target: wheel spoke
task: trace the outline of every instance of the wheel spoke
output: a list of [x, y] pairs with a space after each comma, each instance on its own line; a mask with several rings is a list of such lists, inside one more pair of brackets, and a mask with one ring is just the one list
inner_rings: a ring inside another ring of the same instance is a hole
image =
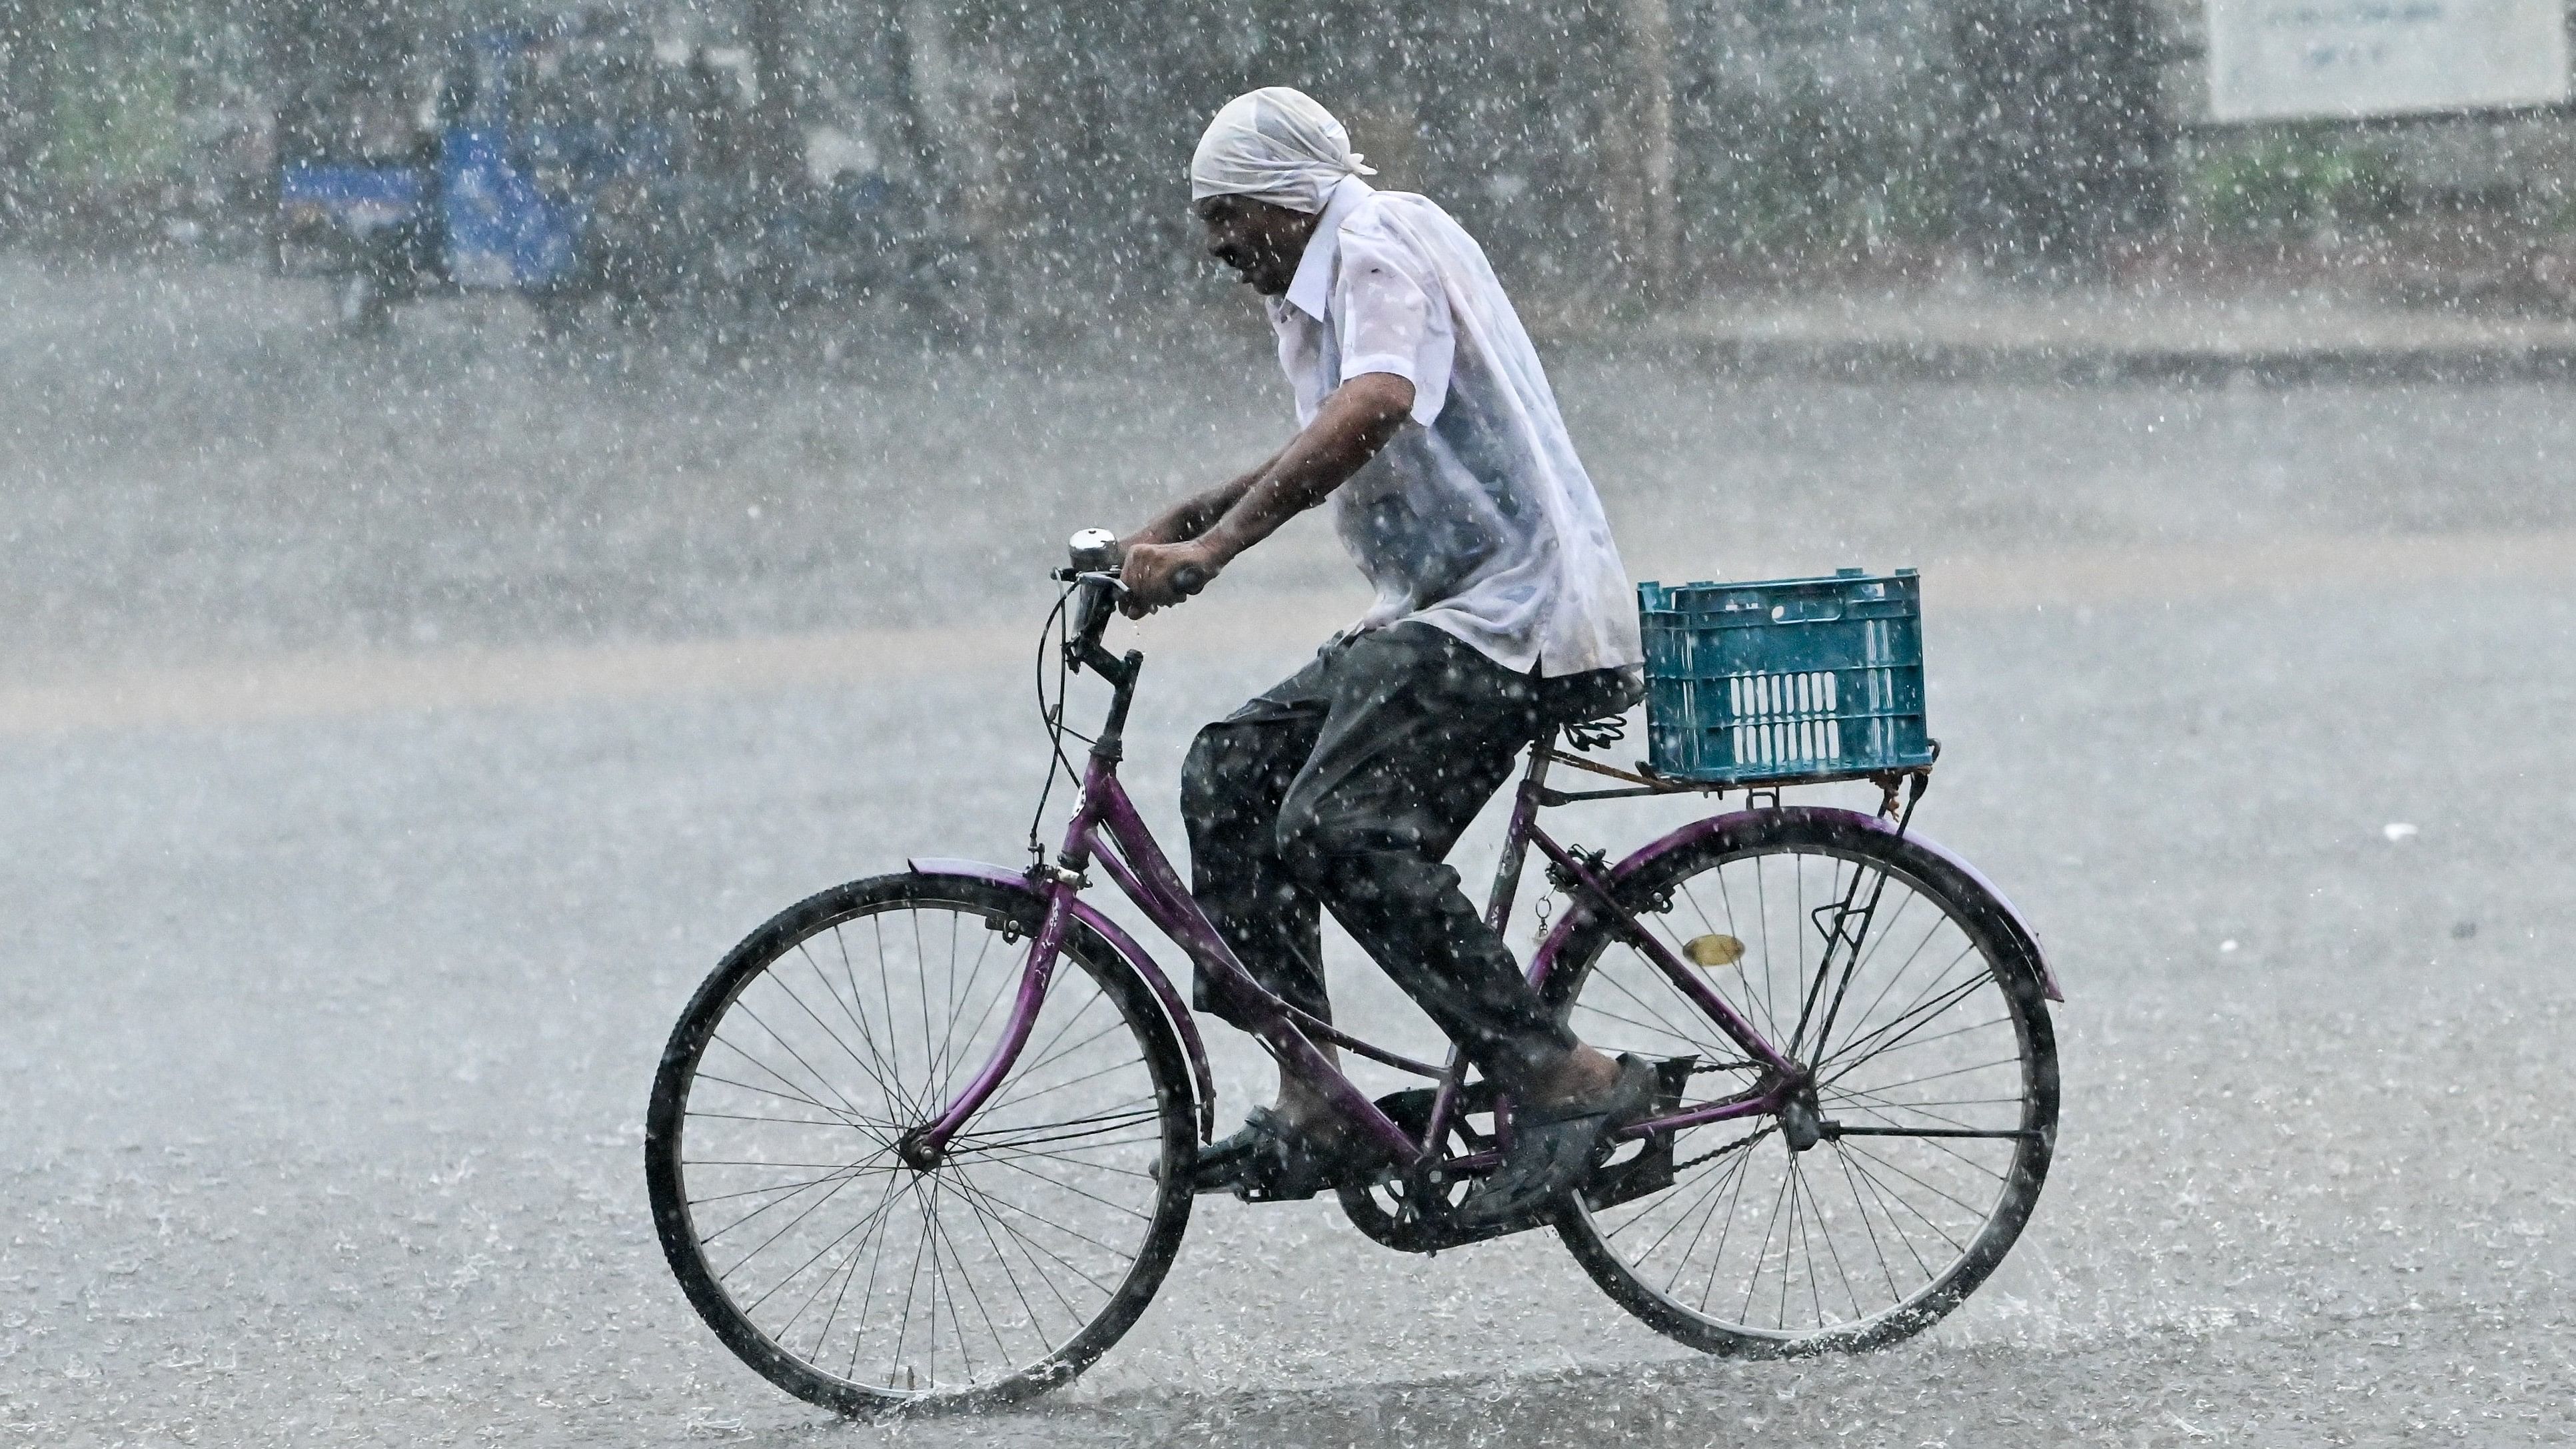
[[[980, 1184], [960, 1164], [956, 1179], [992, 1207], [1005, 1210], [1026, 1218], [1036, 1224], [1114, 1254], [1119, 1250], [1075, 1230], [1041, 1217], [1016, 1204], [995, 1196]], [[1080, 1267], [1035, 1239], [1026, 1239], [1030, 1244], [1104, 1295], [1111, 1295], [1115, 1291], [1092, 1277]]]
[[[868, 1029], [865, 1018], [866, 1006], [864, 995], [857, 983], [855, 969], [849, 955], [847, 941], [839, 923], [830, 928], [834, 946], [843, 966], [845, 983], [849, 989], [846, 1008], [876, 1057], [881, 1073], [881, 1083], [889, 1082], [899, 1074], [894, 1064], [888, 1061], [873, 1032]], [[884, 962], [881, 953], [878, 964], [881, 981], [884, 974]], [[805, 950], [804, 943], [799, 942], [799, 951]], [[895, 1100], [889, 1090], [889, 1102]]]
[[[1742, 1311], [1745, 1320], [1749, 1322], [1755, 1292], [1759, 1289], [1762, 1269], [1768, 1259], [1770, 1245], [1786, 1197], [1790, 1177], [1784, 1172], [1769, 1215], [1766, 1219], [1763, 1237], [1756, 1251], [1751, 1271], [1748, 1277]], [[1782, 1304], [1786, 1299], [1786, 1271], [1784, 1263], [1783, 1273]]]
[[[1949, 921], [1936, 913], [1935, 918], [1927, 924], [1925, 932], [1898, 967], [1880, 987], [1868, 1006], [1857, 1015], [1855, 1021], [1867, 1021], [1900, 982], [1904, 980], [1931, 941]], [[1815, 1054], [1821, 1060], [1831, 1054], [1831, 1043], [1818, 1041]], [[1881, 938], [1882, 942], [1893, 937], [1893, 929]]]
[[[1740, 1178], [1746, 1159], [1738, 1158], [1713, 1177], [1706, 1191], [1676, 1218], [1675, 1226], [1689, 1218], [1691, 1210], [1706, 1202], [1708, 1210], [1700, 1215], [1690, 1241], [1676, 1258], [1662, 1286], [1668, 1294], [1691, 1264], [1692, 1258], [1710, 1223], [1716, 1216], [1715, 1197], [1729, 1185], [1730, 1179]], [[1651, 1257], [1652, 1248], [1637, 1255], [1636, 1261], [1641, 1265]]]
[[[1778, 1036], [1776, 1022], [1754, 997], [1745, 957], [1739, 956], [1735, 966], [1737, 977], [1743, 986], [1748, 1018], [1759, 1010], [1762, 1030], [1766, 1040], [1775, 1040]], [[1725, 934], [1741, 942], [1742, 937], [1725, 879], [1724, 869], [1720, 868], [1710, 873], [1717, 881], [1723, 913], [1727, 922]], [[1704, 928], [1713, 934], [1717, 929], [1685, 880], [1681, 888], [1686, 899], [1690, 901]]]
[[[978, 1158], [1003, 1162], [1038, 1160], [1056, 1162], [1091, 1171], [1103, 1172], [1150, 1181], [1156, 1180], [1151, 1173], [1083, 1159], [1068, 1151], [1031, 1151], [1006, 1149], [982, 1149], [975, 1154]], [[1121, 1139], [1121, 1146], [1154, 1140], [1150, 1138]]]
[[[955, 1053], [958, 1023], [964, 1009], [974, 998], [974, 988], [980, 981], [996, 931], [986, 929], [963, 990], [952, 991], [950, 1012], [944, 1025], [937, 1061], [941, 1064], [941, 1096], [948, 1098], [958, 1057]], [[989, 1016], [991, 1003], [1007, 993], [1007, 989], [999, 988], [967, 1036], [967, 1044], [971, 1045], [978, 1035], [983, 1019]], [[1005, 976], [1002, 988], [1007, 988], [1008, 980]]]
[[[738, 1006], [745, 1016], [769, 1035], [819, 1084], [855, 1118], [862, 1116], [860, 1109], [845, 1096], [832, 1082], [830, 1078], [811, 1065], [786, 1037], [781, 1035], [746, 1003], [738, 1002]], [[788, 1080], [781, 1075], [781, 1081]]]
[[1732, 1235], [1737, 1218], [1737, 1210], [1741, 1205], [1744, 1187], [1750, 1176], [1749, 1168], [1738, 1175], [1726, 1212], [1726, 1226], [1721, 1229], [1719, 1241], [1711, 1256], [1709, 1270], [1701, 1292], [1699, 1306], [1704, 1311], [1719, 1268], [1725, 1260], [1725, 1248]]
[[[903, 1181], [900, 1177], [889, 1178], [885, 1194], [876, 1208], [819, 1249], [814, 1254], [746, 1306], [745, 1312], [753, 1312], [774, 1293], [845, 1237], [863, 1231], [881, 1219]], [[736, 1270], [745, 1265], [823, 1204], [819, 1201], [799, 1215], [797, 1219], [783, 1227], [736, 1263]], [[840, 1191], [837, 1185], [824, 1200]], [[732, 1269], [723, 1276], [731, 1277]]]
[[869, 1046], [870, 1058], [861, 1058], [836, 1032], [825, 1023], [780, 979], [773, 977], [780, 990], [785, 993], [834, 1040], [888, 1097], [890, 1102], [894, 1100], [873, 1035], [832, 987], [819, 962], [815, 961], [802, 942], [798, 944], [798, 952], [826, 993], [860, 1032], [861, 1040]]
[[[1979, 967], [1954, 985], [1941, 987], [1936, 994], [1918, 998], [1904, 1013], [1866, 1034], [1851, 1041], [1831, 1056], [1819, 1059], [1814, 1065], [1819, 1072], [1833, 1063], [1848, 1063], [1843, 1071], [1892, 1050], [1934, 1019], [1991, 980]], [[1963, 959], [1974, 950], [1973, 944], [1962, 948], [1959, 959]], [[1873, 1048], [1863, 1055], [1863, 1047]]]
[[[1938, 1276], [1935, 1269], [1924, 1261], [1902, 1221], [1888, 1206], [1886, 1191], [1866, 1169], [1836, 1143], [1829, 1145], [1847, 1173], [1854, 1174], [1887, 1219], [1889, 1227], [1914, 1263], [1924, 1282], [1931, 1282]], [[1891, 1275], [1891, 1292], [1895, 1288]]]
[[[1860, 1309], [1860, 1296], [1853, 1287], [1832, 1236], [1830, 1224], [1820, 1206], [1817, 1215], [1817, 1227], [1823, 1238], [1830, 1258], [1836, 1269], [1848, 1302], [1852, 1304], [1857, 1317]], [[1810, 1203], [1815, 1201], [1812, 1186], [1806, 1186]], [[1823, 1327], [1823, 1309], [1819, 1301], [1819, 1327]], [[1802, 1185], [1806, 1184], [1802, 1165], [1798, 1169]]]
[[[1805, 885], [1807, 874], [1802, 856], [1788, 856], [1795, 899], [1792, 932], [1795, 945], [1795, 969], [1789, 979], [1793, 1000], [1800, 994], [1807, 978], [1805, 951], [1810, 917], [1807, 912]], [[1799, 1030], [1804, 1025], [1804, 1011], [1794, 1020], [1790, 1046], [1782, 1049], [1794, 1052]]]
[[[1046, 1068], [1088, 1045], [1124, 1028], [1124, 1020], [1115, 1020], [1079, 1041], [1059, 1049], [1035, 1064], [1025, 1068], [1015, 1068], [1025, 1079], [1033, 1079]], [[1119, 1061], [1106, 1070], [1113, 1070], [1128, 1063]], [[1088, 1078], [1075, 1078], [1078, 1082]]]
[[1893, 1176], [1900, 1177], [1974, 1217], [1982, 1218], [1987, 1209], [1967, 1202], [1877, 1155], [1855, 1142], [1850, 1145], [1849, 1150]]
[[1901, 1301], [1905, 1295], [1898, 1286], [1866, 1204], [1861, 1201], [1861, 1189], [1847, 1158], [1837, 1150], [1834, 1156], [1857, 1208], [1857, 1214], [1888, 1287], [1891, 1301]]
[[1024, 1146], [1040, 1143], [1069, 1141], [1115, 1131], [1159, 1116], [1159, 1110], [1146, 1099], [1133, 1099], [1148, 1104], [1133, 1110], [1111, 1110], [1034, 1126], [961, 1131], [951, 1138], [952, 1149], [961, 1144]]
[[840, 1114], [846, 1124], [857, 1125], [867, 1120], [864, 1116], [846, 1105], [837, 1108], [808, 1094], [763, 1061], [718, 1033], [712, 1039], [712, 1044], [724, 1046], [779, 1084], [782, 1091], [757, 1087], [705, 1072], [699, 1073], [699, 1079], [712, 1081], [767, 1095], [782, 1095], [820, 1110]]
[[995, 1111], [1003, 1107], [1021, 1105], [1096, 1079], [1135, 1063], [1117, 1063], [1066, 1081], [1057, 1083], [1039, 1090], [1008, 1098], [1004, 1102], [995, 1104]]
[[[1901, 1112], [1912, 1111], [1940, 1126], [1976, 1130], [1975, 1124], [1928, 1108], [1950, 1104], [1940, 1102], [1902, 1102], [1886, 1098], [1875, 1092], [1842, 1087], [1828, 1088], [1831, 1105], [1872, 1114], [1881, 1119], [1881, 1125], [1902, 1125], [1892, 1120]], [[1985, 1099], [1986, 1101], [2017, 1105], [2017, 1099]]]
[[690, 1197], [687, 1202], [693, 1207], [709, 1203], [739, 1199], [743, 1197], [772, 1193], [789, 1192], [837, 1180], [843, 1173], [836, 1171], [817, 1178], [812, 1178], [742, 1190]]
[[[1009, 1348], [983, 1299], [972, 1275], [964, 1270], [964, 1255], [958, 1251], [943, 1222], [934, 1213], [933, 1220], [937, 1227], [941, 1241], [947, 1245], [950, 1257], [961, 1266], [958, 1275], [994, 1343], [997, 1350], [1007, 1357]], [[959, 1356], [965, 1362], [969, 1380], [973, 1380], [975, 1376], [961, 1320], [959, 1335]], [[943, 1181], [935, 1175], [930, 1178], [929, 1194], [934, 1206], [943, 1187]]]
[[[1945, 1080], [1975, 1072], [1991, 1070], [1999, 1067], [2017, 1064], [2018, 1057], [1999, 1059], [1922, 1075], [1880, 1085], [1880, 1090], [1891, 1090], [1901, 1087]], [[1844, 1073], [1828, 1081], [1827, 1086], [1851, 1070], [1847, 1067]]]
[[[832, 1121], [808, 1118], [791, 1118], [766, 1115], [712, 1112], [693, 1109], [687, 1114], [693, 1118], [708, 1118], [738, 1121], [764, 1122], [823, 1127], [846, 1127], [852, 1125], [846, 1121]], [[701, 1080], [722, 1080], [703, 1076]]]
[[1940, 1222], [1926, 1214], [1902, 1193], [1897, 1192], [1876, 1172], [1871, 1171], [1872, 1165], [1895, 1175], [1913, 1179], [1875, 1156], [1862, 1151], [1855, 1145], [1846, 1149], [1838, 1142], [1835, 1149], [1846, 1152], [1846, 1160], [1852, 1160], [1864, 1178], [1875, 1186], [1882, 1200], [1891, 1199], [1956, 1251], [1965, 1252], [1965, 1247]]
[[1776, 1036], [1777, 1013], [1772, 991], [1773, 959], [1767, 901], [1766, 867], [1769, 857], [1757, 856], [1752, 863], [1756, 893], [1757, 917], [1763, 958], [1762, 1002], [1765, 1022], [1769, 1025], [1771, 1035]]
[[1582, 1004], [1581, 1009], [1599, 1017], [1651, 1034], [1659, 1034], [1696, 1045], [1687, 1035], [1668, 1028], [1655, 1027], [1609, 1010], [1596, 1003], [1587, 1002]]
[[[792, 1191], [779, 1187], [752, 1190], [756, 1192], [775, 1192], [785, 1190], [785, 1196], [775, 1197], [700, 1238], [701, 1244], [712, 1244], [746, 1223], [782, 1204], [791, 1201], [807, 1189], [829, 1183], [843, 1183], [854, 1180], [871, 1172], [890, 1172], [900, 1170], [893, 1168], [869, 1168], [854, 1164], [850, 1169], [795, 1184]], [[692, 1206], [750, 1194], [723, 1194], [716, 1197], [692, 1200]]]
[[[1046, 1336], [1039, 1314], [1010, 1263], [1009, 1255], [995, 1236], [992, 1216], [961, 1187], [951, 1185], [943, 1179], [940, 1183], [941, 1190], [953, 1191], [969, 1210], [1022, 1310], [1027, 1315], [1032, 1332], [1037, 1335], [1043, 1347], [1051, 1351], [1055, 1346]], [[1003, 1232], [1012, 1231], [1005, 1226]]]

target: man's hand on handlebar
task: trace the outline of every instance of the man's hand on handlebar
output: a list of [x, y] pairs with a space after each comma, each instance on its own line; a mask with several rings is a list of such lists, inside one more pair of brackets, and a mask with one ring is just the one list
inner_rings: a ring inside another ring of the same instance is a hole
[[1119, 602], [1121, 610], [1130, 618], [1141, 618], [1156, 609], [1173, 606], [1204, 588], [1224, 566], [1213, 549], [1198, 541], [1172, 543], [1134, 542], [1125, 547], [1120, 577], [1124, 592]]

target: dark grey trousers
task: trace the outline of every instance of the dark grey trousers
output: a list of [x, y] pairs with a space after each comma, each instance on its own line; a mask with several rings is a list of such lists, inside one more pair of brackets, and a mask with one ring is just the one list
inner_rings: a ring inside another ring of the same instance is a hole
[[[1552, 679], [1514, 674], [1436, 627], [1401, 624], [1329, 644], [1312, 663], [1198, 735], [1186, 763], [1182, 789], [1197, 900], [1254, 977], [1282, 998], [1326, 1021], [1332, 1018], [1320, 957], [1320, 907], [1325, 907], [1491, 1080], [1517, 1095], [1572, 1048], [1574, 1037], [1545, 1011], [1500, 935], [1486, 925], [1444, 857], [1542, 727], [1622, 711], [1638, 694], [1633, 672], [1611, 671]], [[1199, 1009], [1229, 1016], [1202, 979], [1196, 992]]]

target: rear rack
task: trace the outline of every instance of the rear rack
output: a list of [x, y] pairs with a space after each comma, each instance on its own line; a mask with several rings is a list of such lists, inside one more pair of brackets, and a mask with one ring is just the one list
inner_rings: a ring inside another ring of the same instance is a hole
[[[1931, 763], [1894, 770], [1855, 770], [1740, 782], [1675, 778], [1657, 773], [1647, 761], [1637, 761], [1634, 769], [1623, 769], [1571, 754], [1550, 742], [1540, 745], [1540, 758], [1599, 776], [1626, 782], [1625, 787], [1568, 791], [1542, 785], [1538, 791], [1539, 803], [1550, 808], [1586, 801], [1694, 793], [1721, 797], [1731, 790], [1743, 791], [1749, 808], [1759, 796], [1776, 806], [1781, 788], [1866, 780], [1878, 786], [1882, 794], [1881, 814], [1893, 819], [1909, 812], [1927, 789], [1934, 769]], [[1938, 741], [1931, 741], [1931, 754], [1937, 761]]]

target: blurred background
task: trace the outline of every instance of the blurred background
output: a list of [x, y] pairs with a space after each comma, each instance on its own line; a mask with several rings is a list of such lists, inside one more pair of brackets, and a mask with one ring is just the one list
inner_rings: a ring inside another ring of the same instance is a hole
[[[2059, 282], [2185, 275], [2211, 282], [2369, 280], [2419, 301], [2564, 304], [2572, 149], [2563, 15], [2544, 0], [2460, 0], [2420, 7], [2296, 6], [2285, 0], [1788, 0], [1473, 3], [1409, 10], [1351, 4], [915, 3], [911, 0], [707, 0], [571, 10], [491, 0], [145, 0], [109, 7], [9, 0], [0, 5], [0, 245], [82, 253], [280, 260], [280, 231], [393, 227], [350, 214], [359, 181], [315, 170], [409, 162], [434, 191], [463, 131], [482, 135], [521, 180], [557, 209], [575, 251], [618, 252], [617, 224], [677, 230], [689, 190], [754, 188], [765, 214], [936, 239], [951, 287], [972, 280], [980, 307], [1053, 313], [1066, 285], [1148, 305], [1194, 290], [1175, 185], [1200, 119], [1241, 88], [1293, 81], [1339, 109], [1391, 185], [1430, 187], [1491, 247], [1525, 295], [1580, 317], [1619, 317], [1715, 287], [1989, 274]], [[429, 228], [464, 222], [414, 186], [395, 188]], [[450, 284], [492, 286], [491, 276], [453, 276], [439, 238], [416, 258]], [[684, 271], [697, 237], [667, 240], [658, 261]], [[647, 292], [651, 279], [591, 277], [583, 285]]]

